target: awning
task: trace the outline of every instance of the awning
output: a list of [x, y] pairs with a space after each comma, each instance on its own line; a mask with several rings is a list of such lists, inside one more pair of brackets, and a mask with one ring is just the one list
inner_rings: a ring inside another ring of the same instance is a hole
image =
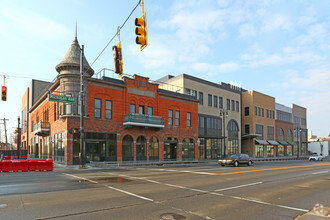
[[289, 145], [297, 145], [297, 143], [289, 141], [288, 140]]
[[267, 141], [263, 140], [255, 140], [256, 144], [266, 145], [270, 145], [269, 144]]
[[284, 145], [290, 145], [288, 142], [284, 141], [279, 141], [278, 140], [279, 144]]
[[278, 145], [280, 144], [276, 141], [271, 140], [267, 140], [268, 143], [272, 145]]

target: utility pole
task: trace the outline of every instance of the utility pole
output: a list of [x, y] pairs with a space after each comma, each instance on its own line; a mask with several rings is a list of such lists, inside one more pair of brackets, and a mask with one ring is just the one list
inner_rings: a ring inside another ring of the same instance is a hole
[[20, 132], [21, 134], [20, 129], [20, 116], [18, 116], [18, 126], [17, 130], [18, 134], [17, 139], [17, 154], [19, 160], [20, 157]]
[[85, 168], [85, 163], [84, 144], [84, 115], [85, 111], [84, 102], [84, 66], [83, 62], [84, 54], [84, 45], [82, 45], [80, 57], [80, 94], [80, 118], [80, 168]]
[[223, 142], [224, 154], [223, 156], [225, 159], [226, 155], [226, 142], [225, 138], [226, 140], [225, 131], [225, 118], [228, 117], [228, 111], [226, 111], [223, 109], [224, 110], [220, 110], [220, 118], [222, 119], [223, 123], [223, 129], [222, 127], [223, 133]]
[[4, 120], [3, 121], [5, 132], [5, 144], [7, 145], [5, 145], [7, 149], [8, 142], [7, 137], [6, 123], [7, 120], [8, 122], [8, 119], [4, 118], [5, 119], [0, 119], [0, 120]]

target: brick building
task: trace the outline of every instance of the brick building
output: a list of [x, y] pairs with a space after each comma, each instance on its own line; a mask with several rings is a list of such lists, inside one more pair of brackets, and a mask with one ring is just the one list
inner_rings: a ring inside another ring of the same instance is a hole
[[[92, 78], [94, 71], [89, 65], [84, 56], [85, 111], [84, 123], [85, 139], [84, 152], [86, 161], [130, 161], [173, 160], [198, 160], [198, 102], [196, 97], [159, 89], [158, 84], [149, 82], [149, 79], [141, 76], [125, 77], [121, 80], [103, 76], [101, 79]], [[56, 69], [59, 74], [53, 83], [37, 84], [44, 89], [37, 90], [38, 86], [30, 86], [22, 99], [22, 116], [26, 121], [22, 130], [22, 141], [29, 152], [40, 158], [52, 158], [58, 162], [68, 164], [79, 164], [80, 142], [79, 133], [74, 133], [72, 129], [80, 127], [80, 103], [79, 99], [80, 79], [80, 47], [76, 37], [69, 50]], [[76, 102], [67, 102], [53, 101], [49, 100], [49, 94], [72, 97]], [[37, 91], [38, 95], [33, 95], [33, 91]]]

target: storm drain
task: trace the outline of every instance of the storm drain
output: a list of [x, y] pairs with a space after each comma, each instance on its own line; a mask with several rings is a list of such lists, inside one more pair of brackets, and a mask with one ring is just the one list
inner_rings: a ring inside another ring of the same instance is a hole
[[174, 213], [165, 213], [159, 216], [163, 219], [170, 220], [181, 220], [186, 219], [186, 217], [182, 215]]

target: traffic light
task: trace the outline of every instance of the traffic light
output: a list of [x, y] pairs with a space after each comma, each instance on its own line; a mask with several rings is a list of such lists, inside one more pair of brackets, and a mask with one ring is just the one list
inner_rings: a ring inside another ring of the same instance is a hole
[[6, 86], [2, 86], [1, 100], [4, 101], [8, 100], [7, 99], [7, 87]]
[[141, 45], [140, 48], [141, 52], [147, 45], [147, 28], [146, 17], [146, 13], [144, 12], [141, 16], [141, 17], [135, 19], [135, 25], [137, 26], [135, 30], [136, 35], [136, 44], [140, 44]]
[[123, 73], [123, 69], [122, 52], [121, 43], [120, 41], [117, 45], [113, 46], [112, 51], [113, 49], [114, 65], [114, 72], [117, 73], [118, 73], [118, 77], [121, 77]]

